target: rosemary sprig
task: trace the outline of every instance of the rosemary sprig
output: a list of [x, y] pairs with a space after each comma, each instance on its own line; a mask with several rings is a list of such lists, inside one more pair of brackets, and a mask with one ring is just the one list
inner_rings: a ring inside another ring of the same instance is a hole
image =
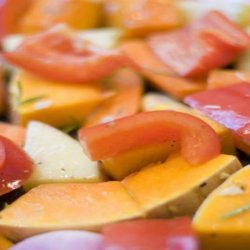
[[20, 106], [36, 102], [46, 97], [47, 96], [43, 95], [36, 96], [22, 100], [23, 93], [23, 89], [20, 81], [17, 82], [18, 94], [18, 106]]
[[245, 212], [250, 211], [250, 203], [249, 203], [245, 205], [241, 207], [240, 207], [228, 212], [220, 217], [223, 219], [227, 219], [241, 214]]
[[46, 97], [47, 96], [41, 95], [39, 96], [37, 96], [26, 99], [21, 101], [20, 99], [19, 103], [19, 107], [20, 106], [36, 102]]
[[4, 202], [3, 207], [4, 209], [8, 207], [10, 205], [6, 202]]
[[70, 123], [65, 126], [61, 127], [61, 130], [65, 133], [69, 133], [75, 130], [76, 130], [81, 127], [81, 123], [74, 118], [72, 118], [72, 123]]
[[70, 124], [68, 125], [67, 125], [61, 128], [62, 131], [66, 133], [69, 133], [81, 127], [77, 124]]
[[17, 84], [18, 91], [19, 95], [19, 97], [21, 97], [23, 92], [22, 86], [20, 81], [18, 81]]

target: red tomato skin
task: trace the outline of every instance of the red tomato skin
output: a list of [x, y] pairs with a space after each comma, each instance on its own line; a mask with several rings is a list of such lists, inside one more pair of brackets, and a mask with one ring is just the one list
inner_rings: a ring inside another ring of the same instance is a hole
[[150, 46], [160, 59], [177, 73], [182, 76], [195, 77], [204, 75], [212, 69], [228, 65], [236, 56], [250, 45], [250, 37], [239, 27], [228, 19], [222, 14], [216, 11], [212, 11], [186, 28], [169, 33], [156, 34], [149, 37], [148, 42]]
[[1, 159], [0, 174], [0, 195], [2, 195], [9, 192], [22, 186], [22, 185], [30, 176], [32, 172], [33, 168], [33, 162], [20, 147], [13, 142], [6, 138], [0, 135], [0, 147], [4, 147], [0, 151], [0, 153], [5, 152], [4, 160]]
[[92, 160], [103, 160], [120, 154], [121, 153], [147, 145], [154, 144], [159, 144], [169, 140], [177, 141], [181, 146], [181, 154], [186, 160], [192, 164], [200, 164], [217, 156], [220, 152], [220, 144], [218, 136], [210, 126], [196, 117], [181, 112], [171, 111], [154, 111], [150, 112], [145, 112], [119, 119], [108, 123], [102, 124], [92, 127], [80, 129], [78, 134], [79, 139], [85, 150]]
[[233, 131], [236, 142], [236, 144], [240, 143], [244, 143], [246, 145], [243, 149], [246, 153], [250, 154], [250, 88], [250, 83], [243, 83], [221, 88], [209, 90], [191, 95], [185, 98], [183, 101], [192, 107], [199, 110], [211, 118], [225, 126]]
[[105, 227], [103, 230], [104, 242], [104, 250], [112, 249], [117, 250], [127, 250], [131, 249], [140, 250], [198, 250], [198, 245], [195, 234], [191, 226], [191, 220], [187, 217], [184, 217], [171, 220], [148, 220], [132, 221], [116, 223]]
[[122, 54], [117, 50], [108, 50], [94, 46], [94, 45], [73, 36], [72, 31], [64, 27], [57, 27], [32, 36], [26, 39], [18, 48], [11, 52], [4, 54], [5, 59], [11, 63], [39, 76], [52, 80], [59, 81], [81, 83], [96, 81], [111, 74], [116, 70], [122, 67], [132, 67], [138, 69], [138, 67], [126, 56]]

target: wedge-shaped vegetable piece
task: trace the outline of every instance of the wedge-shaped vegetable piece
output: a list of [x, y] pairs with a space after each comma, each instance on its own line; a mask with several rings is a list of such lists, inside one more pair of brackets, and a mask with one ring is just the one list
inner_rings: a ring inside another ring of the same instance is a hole
[[84, 29], [93, 28], [99, 26], [101, 22], [102, 14], [102, 8], [101, 1], [82, 0], [72, 1], [50, 0], [40, 0], [36, 1], [31, 1], [31, 5], [28, 10], [23, 17], [19, 22], [20, 30], [27, 33], [34, 32], [49, 28], [55, 24], [60, 23], [65, 23], [76, 29]]
[[29, 123], [27, 130], [24, 150], [25, 150], [30, 157], [34, 160], [35, 164], [33, 173], [24, 185], [26, 189], [45, 183], [66, 182], [97, 182], [103, 180], [97, 163], [90, 160], [84, 153], [80, 144], [68, 135], [48, 125], [34, 121]]
[[200, 93], [194, 94], [185, 98], [185, 102], [192, 107], [199, 110], [206, 115], [216, 121], [222, 124], [232, 130], [234, 136], [235, 142], [237, 147], [248, 154], [250, 154], [250, 108], [249, 110], [250, 104], [250, 83], [242, 83], [223, 88], [205, 91]]
[[27, 154], [23, 151], [21, 147], [17, 145], [13, 142], [5, 137], [0, 136], [0, 175], [1, 179], [0, 184], [0, 196], [7, 193], [12, 191], [21, 187], [30, 176], [32, 173], [34, 164]]
[[101, 124], [93, 127], [83, 128], [79, 131], [79, 137], [82, 144], [90, 158], [94, 160], [103, 160], [140, 147], [148, 145], [152, 145], [168, 141], [173, 142], [177, 142], [181, 147], [181, 155], [192, 164], [199, 164], [219, 155], [220, 151], [220, 143], [218, 137], [212, 128], [199, 119], [190, 115], [174, 111], [153, 111], [151, 112], [146, 112], [123, 118], [105, 124]]
[[228, 180], [212, 193], [208, 197], [196, 213], [193, 221], [193, 225], [201, 241], [202, 246], [207, 249], [222, 250], [220, 249], [235, 250], [244, 250], [249, 248], [250, 242], [249, 234], [250, 228], [250, 191], [249, 187], [250, 173], [250, 165], [235, 173]]
[[106, 182], [102, 183], [82, 184], [51, 184], [41, 185], [31, 190], [26, 194], [21, 197], [5, 209], [0, 214], [0, 232], [4, 235], [13, 240], [20, 240], [39, 233], [57, 230], [72, 229], [78, 229], [92, 231], [99, 231], [104, 226], [111, 223], [128, 219], [138, 218], [143, 215], [136, 202], [130, 196], [124, 188], [119, 182]]
[[115, 120], [116, 119], [127, 116], [135, 114], [139, 111], [140, 108], [141, 98], [143, 90], [143, 84], [141, 79], [139, 75], [133, 71], [129, 69], [122, 69], [113, 74], [107, 81], [106, 84], [111, 90], [115, 92], [115, 95], [105, 101], [88, 117], [86, 126], [92, 126], [97, 124]]
[[117, 50], [111, 50], [99, 47], [75, 35], [73, 31], [65, 26], [60, 25], [46, 31], [27, 37], [15, 50], [5, 53], [5, 58], [9, 63], [22, 68], [41, 77], [51, 80], [62, 81], [72, 83], [85, 83], [99, 80], [111, 74], [116, 70], [122, 67], [134, 67], [134, 65], [128, 57], [122, 54]]
[[102, 235], [94, 233], [74, 230], [61, 231], [51, 232], [32, 237], [25, 240], [17, 244], [10, 249], [13, 250], [29, 250], [33, 249], [42, 250], [42, 249], [47, 250], [53, 250], [58, 249], [65, 250], [69, 249], [80, 250], [86, 249], [87, 250], [102, 250], [103, 239]]
[[[119, 42], [122, 36], [122, 32], [120, 29], [112, 28], [100, 28], [96, 29], [93, 29], [76, 32], [74, 34], [78, 37], [85, 40], [89, 41], [89, 42], [94, 44], [99, 47], [103, 48], [108, 49], [114, 48]], [[4, 52], [9, 52], [14, 50], [23, 42], [26, 37], [26, 35], [20, 34], [12, 34], [14, 35], [9, 35], [4, 38], [1, 43], [2, 44], [2, 48]]]
[[220, 139], [222, 149], [222, 153], [227, 154], [235, 154], [235, 149], [232, 134], [230, 130], [220, 124], [209, 118], [203, 115], [199, 112], [196, 110], [192, 109], [185, 105], [179, 102], [178, 102], [171, 98], [161, 94], [148, 93], [144, 97], [142, 101], [142, 107], [144, 111], [167, 110], [171, 110], [183, 112], [194, 116], [197, 117], [205, 122], [211, 126], [218, 135]]
[[172, 250], [198, 250], [198, 243], [194, 232], [191, 226], [191, 220], [187, 216], [182, 218], [178, 218], [171, 220], [145, 220], [122, 222], [106, 226], [103, 231], [104, 239], [104, 249], [117, 249], [121, 250], [136, 249], [147, 250], [154, 249], [161, 250], [165, 249]]
[[211, 71], [208, 77], [208, 86], [206, 86], [210, 89], [218, 88], [222, 87], [226, 87], [231, 85], [240, 83], [245, 82], [250, 83], [250, 73], [249, 71], [231, 70], [215, 70]]
[[94, 84], [73, 84], [49, 81], [41, 78], [39, 78], [22, 71], [15, 75], [11, 83], [10, 89], [11, 101], [12, 121], [17, 124], [26, 125], [31, 120], [38, 120], [59, 127], [71, 124], [76, 122], [81, 123], [85, 118], [87, 114], [91, 111], [102, 101], [103, 97], [100, 88]]
[[105, 172], [111, 177], [116, 180], [120, 180], [124, 178], [130, 174], [143, 168], [143, 167], [165, 161], [170, 154], [178, 150], [179, 150], [179, 146], [177, 142], [169, 141], [168, 142], [146, 146], [126, 152], [102, 161], [101, 165]]
[[248, 48], [250, 42], [250, 38], [244, 30], [239, 27], [220, 13], [216, 11], [211, 11], [203, 17], [184, 29], [175, 31], [171, 33], [165, 33], [153, 35], [149, 38], [148, 42], [158, 57], [175, 72], [182, 76], [194, 77], [204, 75], [212, 69], [228, 65], [231, 62], [242, 52]]
[[122, 183], [135, 200], [136, 200], [147, 215], [149, 217], [153, 218], [158, 217], [160, 218], [181, 215], [192, 215], [210, 192], [224, 181], [224, 178], [241, 168], [241, 164], [236, 157], [227, 155], [221, 155], [203, 164], [193, 166], [188, 163], [181, 157], [177, 155], [172, 155], [165, 163], [153, 166], [143, 169], [139, 172], [129, 176], [122, 181]]
[[193, 78], [182, 78], [177, 76], [156, 56], [150, 48], [145, 41], [137, 40], [132, 40], [121, 43], [121, 47], [122, 51], [133, 61], [142, 69], [142, 74], [151, 81], [153, 85], [165, 92], [170, 94], [180, 99], [189, 94], [200, 91], [205, 89], [206, 83], [205, 78], [191, 79]]
[[105, 11], [108, 24], [112, 26], [118, 27], [124, 30], [126, 36], [142, 36], [152, 32], [174, 28], [175, 28], [183, 24], [184, 16], [180, 9], [174, 5], [171, 1], [146, 0], [106, 0], [105, 3]]
[[13, 125], [8, 123], [0, 122], [0, 135], [6, 137], [17, 144], [21, 146], [24, 144], [25, 133], [26, 131], [24, 127]]
[[0, 235], [0, 250], [5, 250], [9, 249], [12, 245], [12, 243], [11, 242]]

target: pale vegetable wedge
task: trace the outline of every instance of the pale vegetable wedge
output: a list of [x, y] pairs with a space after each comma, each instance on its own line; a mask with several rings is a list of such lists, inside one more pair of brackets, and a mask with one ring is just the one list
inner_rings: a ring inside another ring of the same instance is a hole
[[27, 130], [25, 146], [24, 148], [27, 153], [35, 162], [35, 168], [32, 175], [25, 185], [25, 190], [43, 183], [66, 182], [96, 182], [102, 180], [102, 176], [97, 163], [90, 160], [84, 153], [79, 143], [68, 135], [59, 130], [41, 122], [33, 121], [29, 123]]
[[241, 164], [236, 157], [227, 155], [221, 155], [205, 163], [194, 166], [188, 163], [178, 154], [174, 154], [169, 157], [165, 163], [152, 166], [146, 168], [125, 178], [122, 183], [131, 195], [139, 204], [148, 217], [153, 218], [161, 218], [185, 215], [193, 215], [204, 199], [229, 176], [241, 168]]
[[34, 188], [3, 210], [0, 214], [0, 233], [14, 241], [18, 241], [23, 239], [40, 233], [58, 230], [83, 230], [100, 232], [102, 228], [108, 224], [124, 220], [139, 218], [144, 216], [138, 205], [131, 197], [120, 182], [112, 181], [113, 182], [93, 183], [75, 183], [53, 184], [47, 184]]
[[250, 179], [250, 164], [234, 174], [223, 184], [214, 191], [208, 197], [196, 213], [193, 221], [193, 225], [200, 240], [201, 244], [204, 249], [222, 250], [245, 250], [249, 249], [250, 243], [250, 185], [249, 187]]

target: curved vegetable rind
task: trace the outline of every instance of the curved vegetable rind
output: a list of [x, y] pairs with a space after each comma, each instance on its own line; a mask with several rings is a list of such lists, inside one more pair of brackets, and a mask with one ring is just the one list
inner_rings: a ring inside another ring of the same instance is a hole
[[80, 129], [79, 134], [78, 133], [80, 141], [87, 153], [92, 160], [103, 160], [133, 149], [152, 144], [164, 143], [166, 141], [178, 141], [181, 145], [181, 154], [187, 161], [193, 164], [198, 164], [206, 161], [220, 154], [220, 143], [217, 135], [211, 127], [201, 120], [190, 115], [179, 112], [171, 111], [154, 111], [152, 112], [147, 112], [124, 118], [111, 122], [93, 127]]
[[128, 57], [116, 50], [108, 50], [91, 44], [87, 41], [82, 40], [73, 36], [70, 30], [61, 27], [57, 28], [57, 27], [32, 36], [23, 41], [21, 45], [13, 51], [4, 54], [4, 56], [7, 61], [28, 71], [39, 76], [52, 80], [69, 82], [82, 83], [95, 81], [109, 75], [116, 70], [122, 67], [133, 67], [137, 68]]

